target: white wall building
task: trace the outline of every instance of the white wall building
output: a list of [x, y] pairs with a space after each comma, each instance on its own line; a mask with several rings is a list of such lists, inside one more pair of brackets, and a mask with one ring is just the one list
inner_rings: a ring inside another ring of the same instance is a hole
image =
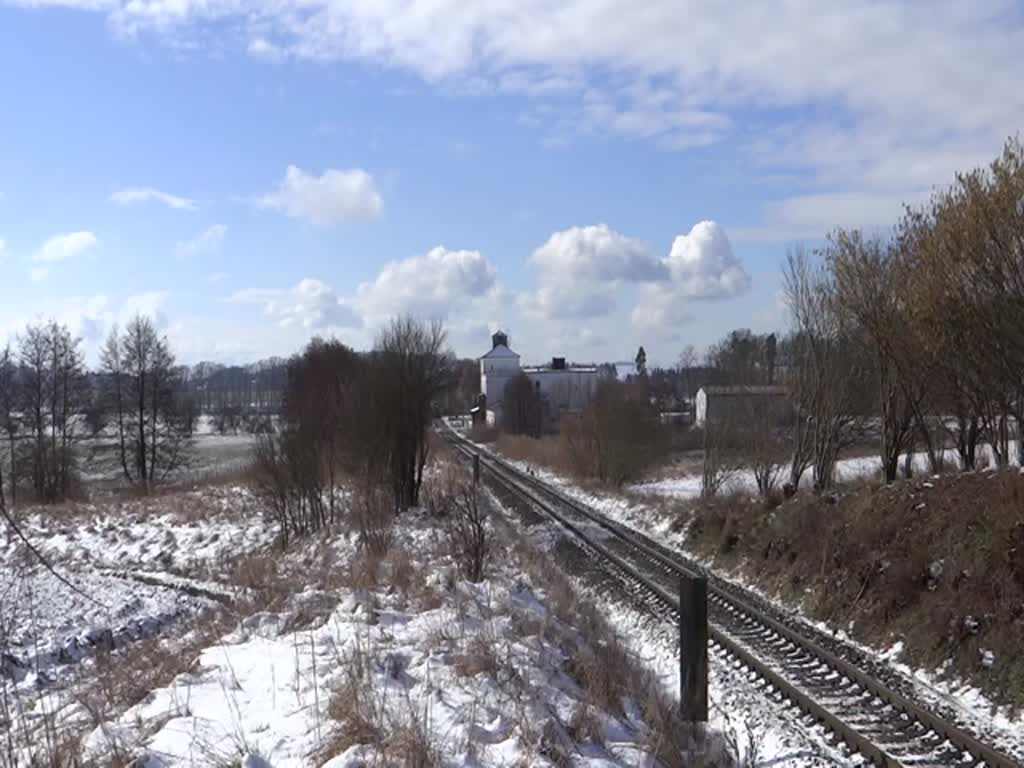
[[486, 396], [487, 423], [493, 426], [500, 421], [500, 412], [505, 388], [509, 381], [521, 372], [519, 356], [509, 348], [507, 335], [500, 331], [492, 335], [492, 349], [479, 359], [481, 375], [481, 393]]
[[545, 402], [548, 419], [555, 424], [564, 413], [580, 413], [590, 401], [597, 389], [600, 379], [597, 367], [567, 367], [564, 358], [554, 358], [549, 366], [520, 367], [520, 356], [509, 348], [507, 335], [500, 331], [492, 335], [492, 349], [479, 359], [481, 374], [481, 393], [486, 395], [487, 424], [496, 425], [501, 423], [502, 403], [506, 385], [520, 373], [526, 374]]

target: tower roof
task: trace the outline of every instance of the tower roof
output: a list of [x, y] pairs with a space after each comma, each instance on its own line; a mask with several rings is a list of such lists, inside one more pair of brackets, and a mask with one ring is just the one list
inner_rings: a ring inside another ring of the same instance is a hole
[[503, 344], [496, 345], [487, 353], [479, 359], [494, 358], [513, 358], [518, 359], [519, 355]]

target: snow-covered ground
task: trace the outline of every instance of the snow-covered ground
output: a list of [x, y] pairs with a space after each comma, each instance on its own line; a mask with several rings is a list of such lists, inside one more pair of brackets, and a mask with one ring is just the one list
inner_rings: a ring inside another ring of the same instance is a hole
[[[700, 497], [702, 478], [699, 472], [679, 474], [673, 477], [627, 485], [624, 490], [631, 493], [684, 499]], [[880, 458], [874, 455], [841, 459], [836, 464], [836, 480], [845, 483], [880, 475], [882, 466]], [[753, 494], [758, 490], [752, 471], [742, 470], [730, 477], [722, 491]], [[927, 453], [914, 453], [912, 459], [912, 467], [915, 475], [928, 474], [930, 470]], [[978, 449], [978, 467], [995, 466], [990, 446], [980, 445]], [[947, 449], [944, 453], [944, 461], [952, 467], [959, 466], [959, 458], [955, 449]], [[809, 470], [801, 480], [801, 487], [811, 482]], [[1011, 444], [1011, 458], [1016, 456], [1016, 446]], [[900, 457], [901, 472], [906, 454]], [[781, 473], [780, 481], [786, 479], [785, 473]], [[1012, 458], [1010, 462], [1016, 464], [1016, 459]]]
[[241, 592], [220, 582], [219, 575], [230, 560], [268, 545], [275, 532], [258, 514], [251, 493], [242, 487], [212, 486], [199, 490], [135, 499], [45, 508], [23, 507], [16, 512], [20, 529], [44, 562], [10, 528], [0, 546], [0, 630], [5, 712], [16, 706], [26, 727], [34, 729], [32, 713], [44, 719], [42, 709], [73, 694], [72, 688], [104, 653], [129, 654], [138, 643], [176, 635], [193, 620], [230, 604]]
[[[240, 765], [259, 766], [465, 765], [554, 765], [561, 756], [579, 766], [645, 765], [651, 736], [642, 701], [625, 700], [612, 712], [580, 676], [574, 662], [589, 652], [586, 639], [547, 605], [546, 585], [535, 582], [504, 544], [496, 543], [487, 578], [476, 584], [461, 579], [448, 550], [443, 526], [425, 515], [410, 512], [398, 523], [394, 546], [379, 565], [379, 577], [335, 586], [332, 604], [299, 629], [294, 626], [305, 602], [323, 606], [314, 590], [296, 592], [288, 609], [279, 613], [258, 612], [242, 620], [236, 629], [200, 652], [193, 672], [183, 673], [116, 718], [97, 725], [84, 740], [86, 756], [98, 760], [115, 753], [136, 759], [146, 766]], [[360, 558], [353, 538], [341, 534], [330, 542], [339, 563]]]
[[[48, 572], [14, 536], [0, 551], [0, 609], [9, 656], [4, 656], [3, 710], [12, 740], [0, 745], [0, 766], [26, 763], [30, 755], [51, 762], [54, 754], [85, 758], [100, 765], [177, 766], [538, 765], [622, 766], [651, 765], [650, 750], [667, 743], [651, 710], [650, 685], [608, 696], [607, 681], [625, 674], [619, 665], [600, 663], [611, 639], [585, 636], [578, 600], [524, 562], [505, 534], [495, 539], [485, 579], [477, 584], [462, 579], [443, 523], [417, 511], [401, 516], [390, 551], [377, 561], [360, 550], [353, 534], [342, 531], [297, 544], [286, 554], [266, 554], [276, 532], [245, 488], [216, 486], [148, 498], [53, 509], [21, 509], [23, 531], [69, 585]], [[270, 611], [229, 579], [239, 560], [251, 557], [260, 568], [262, 587], [288, 596]], [[657, 689], [669, 704], [679, 682], [674, 665], [652, 666]], [[724, 742], [712, 732], [706, 743], [724, 752]]]

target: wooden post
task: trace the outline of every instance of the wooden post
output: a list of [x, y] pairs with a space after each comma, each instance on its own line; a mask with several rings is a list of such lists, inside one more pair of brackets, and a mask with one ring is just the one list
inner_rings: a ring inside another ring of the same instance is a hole
[[474, 484], [479, 484], [480, 476], [480, 458], [478, 453], [474, 453], [473, 458], [473, 478]]
[[690, 577], [684, 576], [680, 580], [680, 670], [681, 692], [680, 696], [682, 719], [688, 722], [706, 722], [708, 715], [707, 695], [708, 675], [708, 660], [707, 653], [708, 635], [707, 612], [707, 581], [705, 576]]

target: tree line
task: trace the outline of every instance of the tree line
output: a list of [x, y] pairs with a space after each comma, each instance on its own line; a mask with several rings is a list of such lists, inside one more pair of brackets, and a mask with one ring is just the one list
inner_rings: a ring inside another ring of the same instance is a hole
[[[1024, 146], [1013, 137], [989, 166], [962, 173], [920, 206], [908, 206], [891, 231], [880, 235], [837, 228], [819, 250], [791, 247], [784, 263], [783, 290], [791, 321], [791, 331], [769, 346], [769, 336], [730, 336], [710, 351], [708, 365], [726, 368], [739, 384], [781, 383], [787, 387], [792, 407], [785, 434], [743, 414], [732, 420], [748, 426], [740, 440], [733, 429], [731, 460], [721, 450], [718, 470], [736, 463], [742, 447], [750, 454], [753, 428], [764, 434], [777, 461], [788, 463], [787, 481], [793, 489], [809, 471], [814, 489], [823, 490], [833, 485], [839, 453], [858, 441], [875, 440], [885, 482], [913, 473], [912, 453], [924, 453], [931, 474], [949, 469], [946, 446], [956, 450], [956, 465], [965, 471], [978, 467], [980, 446], [987, 445], [997, 467], [1024, 456], [1024, 255]], [[726, 424], [708, 439], [729, 444]]]
[[104, 345], [99, 369], [88, 372], [80, 340], [66, 326], [53, 320], [30, 325], [0, 352], [0, 428], [5, 442], [4, 461], [0, 461], [0, 495], [14, 503], [21, 496], [44, 503], [55, 503], [76, 494], [80, 481], [83, 438], [100, 435], [113, 436], [116, 458], [125, 481], [149, 486], [181, 466], [187, 458], [195, 415], [185, 405], [181, 378], [167, 339], [159, 334], [149, 317], [136, 316], [121, 330], [115, 327]]

